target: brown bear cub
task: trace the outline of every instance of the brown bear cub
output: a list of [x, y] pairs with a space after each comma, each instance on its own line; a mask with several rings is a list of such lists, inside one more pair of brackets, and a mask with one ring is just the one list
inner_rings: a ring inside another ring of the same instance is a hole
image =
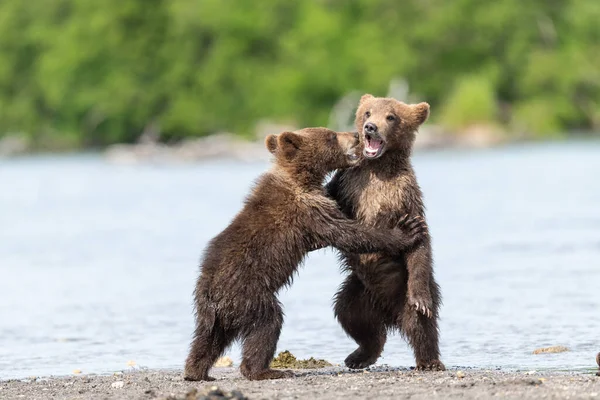
[[[360, 369], [375, 363], [383, 350], [388, 330], [399, 330], [414, 350], [417, 370], [445, 370], [440, 358], [438, 339], [438, 311], [441, 300], [439, 288], [434, 279], [431, 242], [428, 232], [424, 240], [396, 255], [382, 254], [358, 254], [354, 252], [343, 252], [342, 259], [350, 273], [335, 296], [335, 315], [346, 332], [360, 346], [346, 358], [345, 363], [349, 368]], [[404, 216], [425, 218], [425, 210], [421, 191], [411, 164], [410, 158], [416, 131], [429, 115], [428, 103], [405, 104], [392, 98], [378, 98], [365, 94], [361, 99], [357, 110], [355, 123], [363, 145], [364, 161], [358, 166], [337, 172], [327, 186], [327, 191], [339, 204], [345, 215], [367, 226], [380, 229], [392, 229], [403, 221]]]
[[343, 215], [335, 201], [325, 196], [323, 181], [329, 172], [354, 165], [359, 159], [360, 146], [357, 133], [339, 133], [323, 128], [309, 128], [294, 132], [286, 132], [266, 137], [266, 146], [275, 157], [273, 168], [258, 179], [242, 210], [224, 231], [211, 240], [205, 252], [195, 293], [196, 328], [185, 368], [185, 380], [212, 380], [208, 373], [216, 360], [234, 340], [242, 340], [242, 354], [241, 373], [250, 380], [273, 379], [293, 376], [290, 371], [272, 370], [269, 365], [274, 355], [283, 321], [282, 307], [276, 295], [283, 286], [290, 284], [294, 274], [308, 252], [315, 249], [332, 246], [349, 253], [383, 252], [387, 254], [396, 254], [422, 240], [426, 227], [420, 218], [404, 219], [400, 229], [388, 230], [367, 228]]

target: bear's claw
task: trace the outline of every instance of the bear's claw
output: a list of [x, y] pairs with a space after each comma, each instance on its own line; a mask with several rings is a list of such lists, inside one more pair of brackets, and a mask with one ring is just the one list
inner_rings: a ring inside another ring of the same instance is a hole
[[429, 308], [428, 308], [424, 305], [420, 305], [417, 301], [415, 304], [415, 310], [430, 318], [431, 318], [432, 314]]
[[418, 312], [429, 318], [432, 318], [433, 314], [432, 310], [431, 301], [427, 301], [422, 298], [424, 297], [418, 296], [409, 296], [409, 304]]

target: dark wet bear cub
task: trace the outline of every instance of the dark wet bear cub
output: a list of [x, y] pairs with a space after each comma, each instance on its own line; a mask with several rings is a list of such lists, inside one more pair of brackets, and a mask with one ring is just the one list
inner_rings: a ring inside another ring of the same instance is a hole
[[[356, 341], [359, 346], [344, 362], [350, 368], [364, 368], [376, 362], [384, 347], [388, 330], [399, 330], [414, 349], [417, 369], [430, 370], [445, 370], [444, 364], [440, 360], [438, 337], [438, 311], [441, 301], [439, 289], [434, 277], [431, 241], [427, 233], [425, 240], [395, 256], [384, 254], [344, 254], [345, 264], [350, 273], [335, 297], [335, 313], [345, 332]], [[392, 98], [380, 98], [364, 94], [358, 106], [355, 123], [363, 144], [364, 161], [358, 166], [337, 172], [328, 185], [328, 192], [338, 203], [347, 216], [373, 228], [390, 229], [401, 223], [405, 215], [425, 218], [425, 210], [422, 193], [417, 181], [410, 158], [417, 130], [428, 118], [430, 109], [428, 103], [406, 104]]]
[[185, 380], [211, 380], [208, 373], [216, 360], [234, 340], [242, 340], [242, 354], [241, 373], [250, 380], [273, 379], [293, 376], [290, 371], [273, 370], [268, 367], [274, 355], [283, 321], [282, 307], [276, 293], [285, 285], [290, 284], [294, 273], [308, 251], [332, 245], [346, 252], [359, 253], [378, 251], [394, 254], [422, 240], [423, 222], [419, 219], [407, 220], [401, 229], [387, 230], [366, 228], [342, 215], [335, 201], [326, 197], [322, 184], [328, 172], [353, 165], [358, 159], [358, 136], [354, 133], [339, 133], [323, 128], [309, 128], [294, 132], [288, 132], [267, 137], [266, 146], [275, 157], [273, 168], [259, 178], [241, 210], [226, 229], [212, 239], [205, 251], [195, 292], [196, 327], [185, 369]]

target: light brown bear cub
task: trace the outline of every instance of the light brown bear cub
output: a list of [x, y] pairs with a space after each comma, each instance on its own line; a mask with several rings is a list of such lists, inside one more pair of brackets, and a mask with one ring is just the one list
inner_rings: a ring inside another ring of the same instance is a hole
[[[335, 313], [344, 330], [360, 345], [344, 362], [350, 368], [359, 369], [374, 364], [383, 350], [388, 330], [399, 330], [408, 340], [414, 351], [417, 369], [445, 370], [440, 358], [438, 339], [438, 311], [441, 301], [439, 288], [434, 278], [431, 242], [428, 233], [424, 240], [396, 255], [382, 254], [366, 254], [360, 255], [355, 252], [344, 252], [343, 258], [350, 273], [335, 297]], [[363, 153], [365, 160], [358, 166], [337, 172], [327, 186], [329, 194], [337, 200], [345, 215], [367, 226], [380, 229], [392, 229], [402, 222], [405, 216], [425, 218], [425, 210], [422, 193], [417, 181], [410, 159], [416, 131], [428, 118], [430, 109], [428, 103], [406, 104], [392, 98], [379, 98], [364, 94], [357, 109], [355, 123], [364, 147]]]
[[242, 355], [241, 372], [246, 378], [254, 380], [283, 378], [292, 376], [291, 371], [271, 370], [268, 366], [274, 355], [283, 322], [283, 311], [276, 294], [282, 287], [291, 283], [294, 274], [308, 252], [318, 248], [333, 246], [347, 253], [365, 253], [379, 251], [389, 254], [396, 254], [422, 240], [425, 223], [420, 218], [404, 219], [399, 229], [388, 230], [363, 227], [359, 222], [346, 219], [335, 201], [325, 196], [323, 182], [328, 172], [353, 165], [358, 161], [359, 144], [358, 133], [339, 133], [323, 128], [309, 128], [294, 132], [286, 132], [266, 137], [266, 146], [275, 157], [273, 168], [259, 178], [241, 211], [224, 231], [211, 240], [205, 252], [195, 293], [196, 329], [185, 369], [185, 380], [212, 380], [208, 373], [216, 360], [234, 340], [242, 340]]

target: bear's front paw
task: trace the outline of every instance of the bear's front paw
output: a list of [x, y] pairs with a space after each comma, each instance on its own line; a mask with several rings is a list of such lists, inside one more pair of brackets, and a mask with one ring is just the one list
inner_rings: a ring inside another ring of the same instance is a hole
[[409, 294], [408, 301], [409, 305], [415, 309], [418, 312], [430, 318], [433, 316], [432, 310], [433, 308], [433, 302], [431, 296], [422, 293], [418, 294]]
[[422, 240], [427, 237], [428, 233], [427, 225], [425, 221], [422, 217], [418, 216], [410, 218], [409, 215], [406, 215], [399, 221], [398, 226], [406, 237], [407, 239], [407, 243], [409, 246], [413, 246], [418, 243]]
[[427, 362], [421, 361], [417, 361], [417, 363], [416, 370], [421, 371], [444, 371], [446, 370], [445, 366], [441, 361], [436, 359], [437, 360], [425, 361]]

